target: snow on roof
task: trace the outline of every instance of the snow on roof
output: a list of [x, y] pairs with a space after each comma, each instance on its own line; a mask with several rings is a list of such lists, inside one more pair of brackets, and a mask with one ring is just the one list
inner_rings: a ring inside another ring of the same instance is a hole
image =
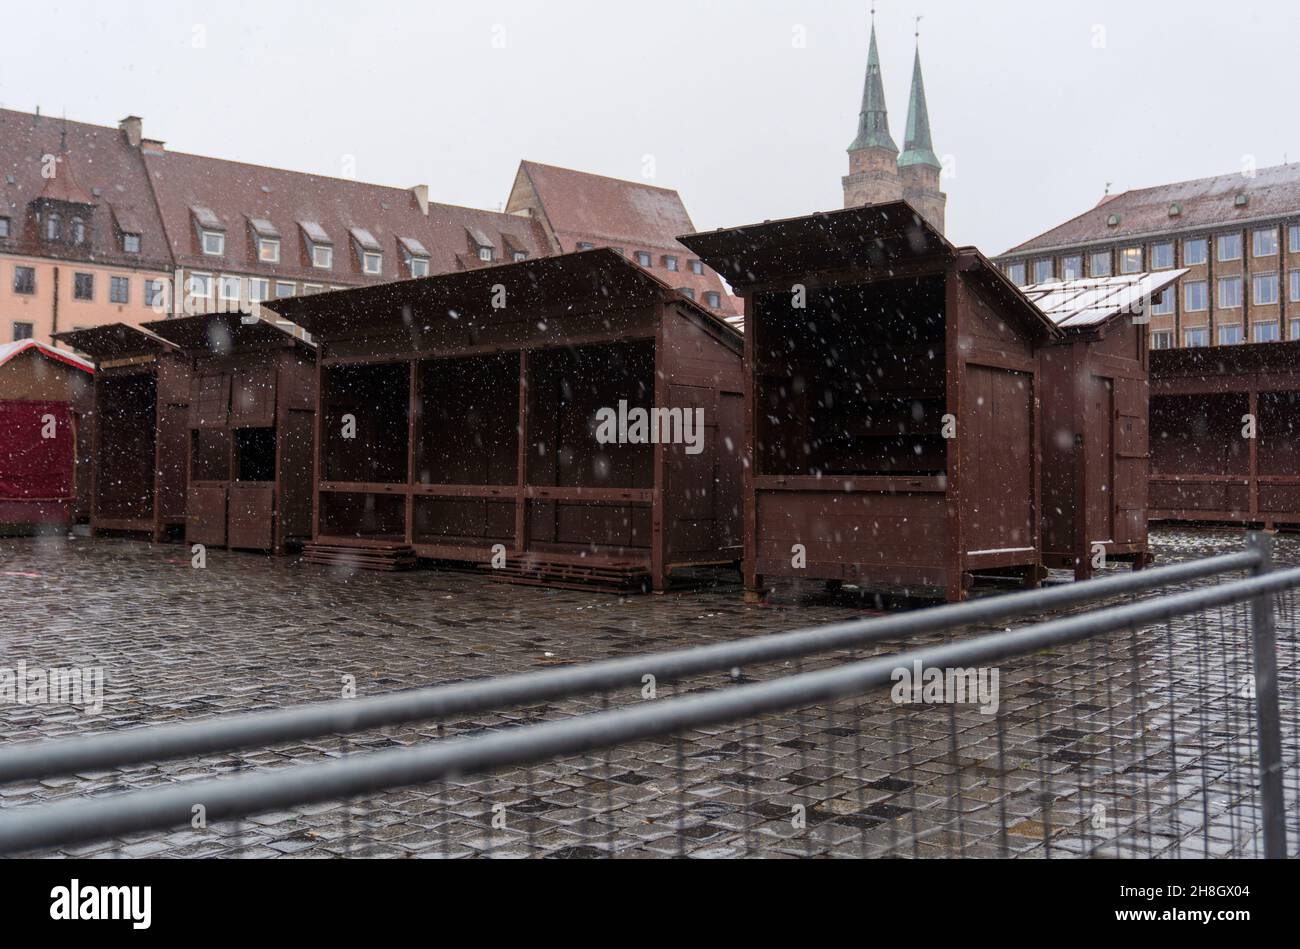
[[1152, 273], [1129, 274], [1100, 278], [1084, 278], [1060, 282], [1050, 282], [1022, 287], [1022, 292], [1059, 327], [1065, 329], [1100, 325], [1118, 314], [1144, 312], [1148, 303], [1187, 272], [1186, 268]]
[[37, 349], [42, 355], [81, 369], [93, 375], [94, 369], [94, 363], [69, 351], [56, 348], [33, 339], [28, 339], [8, 343], [0, 344], [0, 367], [20, 353], [30, 349]]

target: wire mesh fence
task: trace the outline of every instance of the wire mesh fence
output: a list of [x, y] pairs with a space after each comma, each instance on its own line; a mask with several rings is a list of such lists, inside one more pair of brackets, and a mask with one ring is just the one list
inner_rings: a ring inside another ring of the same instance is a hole
[[[400, 853], [443, 858], [695, 856], [732, 857], [1253, 857], [1296, 853], [1300, 843], [1300, 743], [1297, 738], [1296, 588], [1300, 571], [1267, 572], [1267, 553], [1255, 552], [1152, 573], [1144, 582], [1075, 584], [1068, 600], [1057, 589], [848, 626], [736, 644], [703, 659], [700, 650], [641, 657], [493, 683], [474, 683], [407, 696], [403, 707], [358, 704], [349, 729], [317, 707], [314, 721], [245, 718], [181, 730], [140, 729], [131, 747], [115, 735], [56, 748], [15, 748], [0, 754], [0, 781], [238, 748], [295, 736], [302, 765], [259, 771], [255, 753], [233, 753], [228, 777], [0, 811], [0, 851], [71, 854], [91, 840], [111, 841], [98, 855], [121, 854], [163, 829], [228, 856], [258, 855], [271, 836], [290, 854], [295, 839], [345, 858]], [[1054, 615], [1011, 629], [990, 624], [1002, 615], [1025, 617], [1052, 606], [1074, 610], [1099, 598], [1107, 608]]]

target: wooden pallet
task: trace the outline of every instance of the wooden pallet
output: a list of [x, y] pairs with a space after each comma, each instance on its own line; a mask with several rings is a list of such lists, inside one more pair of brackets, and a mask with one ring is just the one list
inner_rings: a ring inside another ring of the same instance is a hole
[[303, 550], [303, 559], [309, 563], [326, 566], [334, 566], [377, 571], [400, 571], [414, 568], [417, 561], [416, 553], [411, 546], [387, 543], [371, 544], [349, 542], [345, 544], [305, 544]]
[[477, 565], [495, 582], [580, 590], [584, 591], [601, 590], [634, 593], [647, 592], [650, 588], [650, 574], [644, 564], [633, 561], [619, 562], [588, 560], [557, 560], [531, 555], [526, 557], [507, 561], [506, 566], [494, 569], [488, 564]]

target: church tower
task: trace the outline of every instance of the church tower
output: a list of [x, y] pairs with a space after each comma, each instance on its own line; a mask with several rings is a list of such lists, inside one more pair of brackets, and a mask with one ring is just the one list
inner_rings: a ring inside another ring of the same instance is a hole
[[850, 173], [843, 178], [844, 206], [851, 207], [897, 200], [904, 196], [898, 172], [898, 149], [890, 134], [876, 36], [873, 11], [868, 61], [857, 136], [849, 147]]
[[928, 113], [923, 82], [918, 40], [913, 72], [904, 145], [904, 149], [898, 160], [898, 172], [902, 186], [902, 197], [910, 203], [931, 226], [943, 234], [945, 226], [946, 195], [940, 190], [942, 165], [933, 151]]

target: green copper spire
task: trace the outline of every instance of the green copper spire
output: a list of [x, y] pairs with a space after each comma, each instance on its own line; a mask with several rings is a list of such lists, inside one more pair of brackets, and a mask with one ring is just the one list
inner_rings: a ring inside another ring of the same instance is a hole
[[898, 161], [900, 167], [920, 164], [938, 168], [942, 167], [933, 150], [918, 44], [915, 56], [904, 145], [904, 150]]
[[872, 147], [885, 148], [897, 153], [898, 149], [890, 134], [877, 45], [874, 18], [871, 31], [868, 62], [858, 132], [857, 136], [849, 148], [850, 152]]

